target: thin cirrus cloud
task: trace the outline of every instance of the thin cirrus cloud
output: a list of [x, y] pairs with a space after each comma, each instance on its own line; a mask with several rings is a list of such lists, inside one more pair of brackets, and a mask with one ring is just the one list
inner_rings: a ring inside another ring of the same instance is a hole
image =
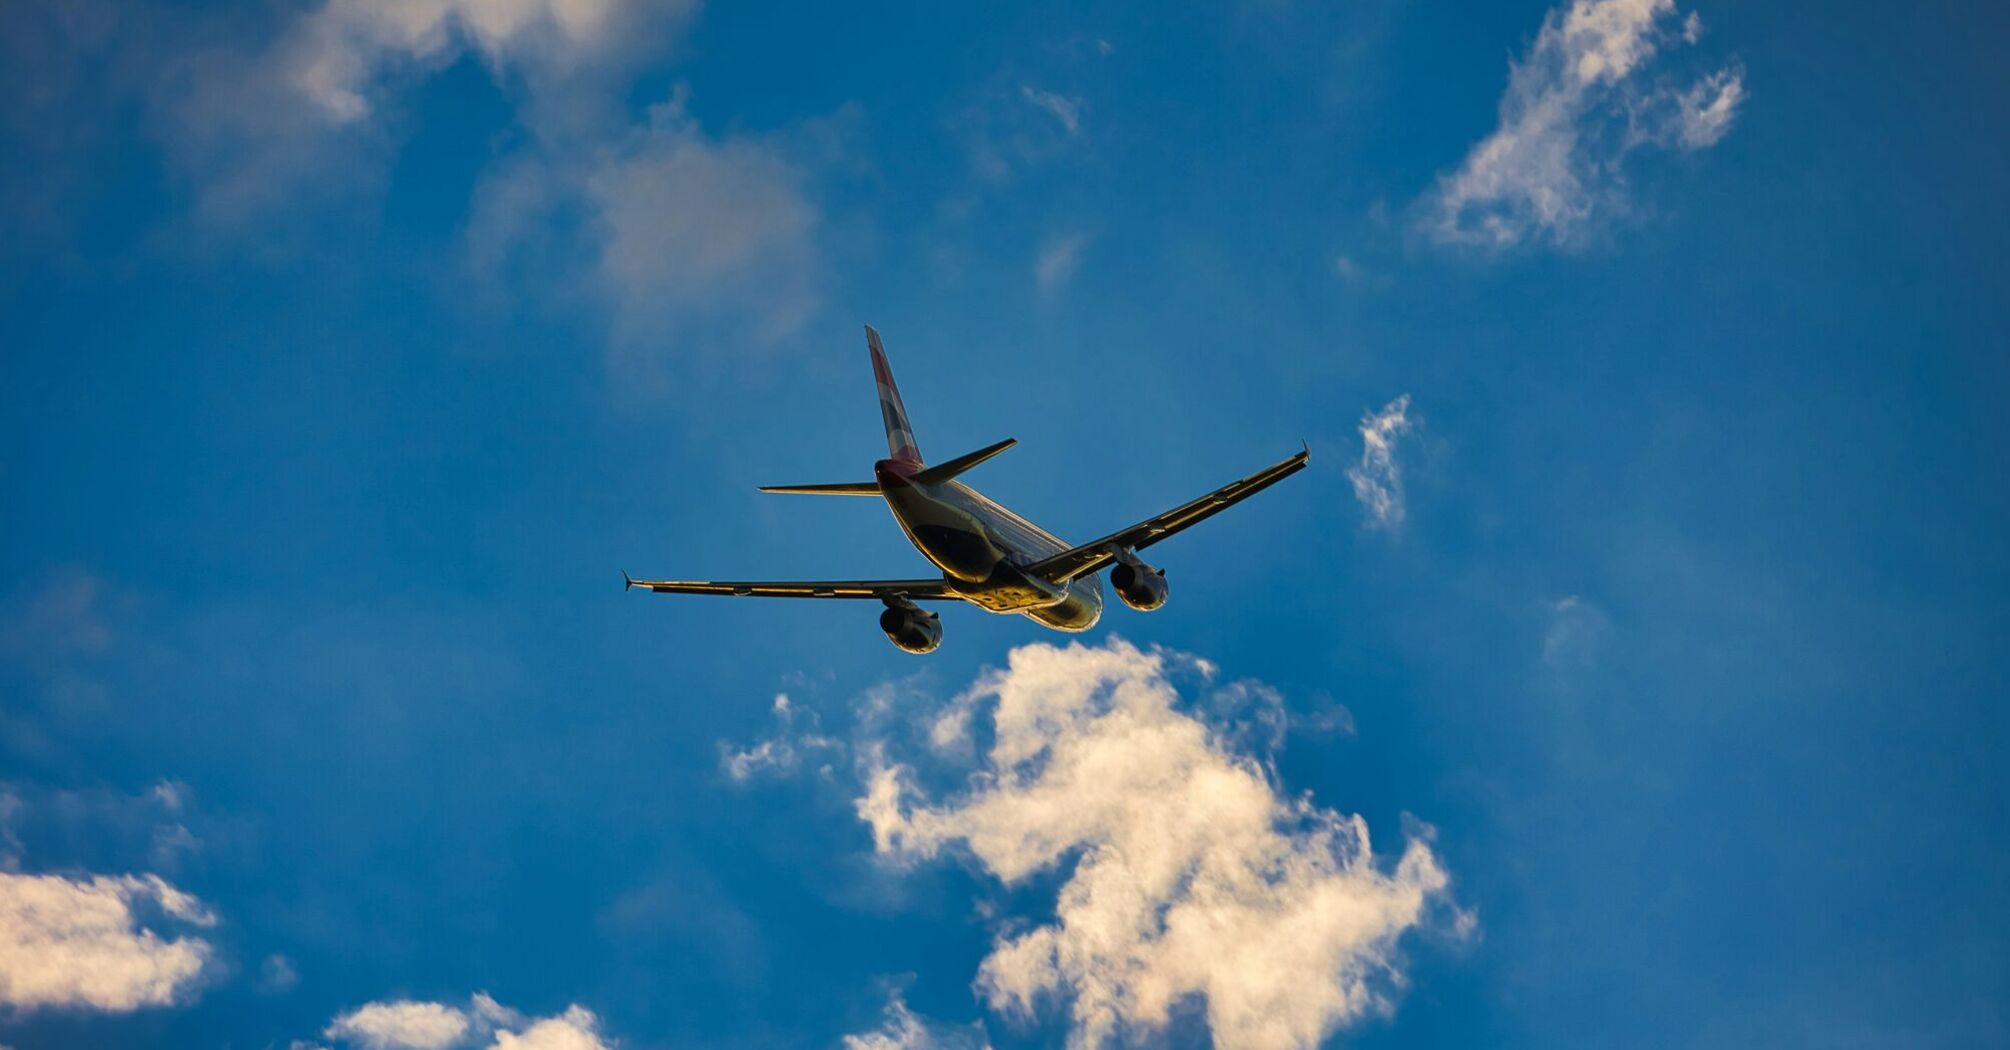
[[1660, 53], [1698, 41], [1703, 23], [1694, 13], [1678, 21], [1673, 0], [1576, 0], [1549, 12], [1528, 52], [1512, 66], [1496, 129], [1474, 147], [1459, 168], [1442, 176], [1422, 205], [1422, 230], [1437, 242], [1498, 251], [1535, 240], [1566, 248], [1580, 243], [1606, 219], [1625, 210], [1620, 171], [1630, 154], [1644, 146], [1691, 151], [1712, 147], [1727, 134], [1745, 97], [1742, 70], [1734, 63], [1681, 87], [1646, 82], [1647, 72]]
[[1413, 421], [1409, 418], [1410, 397], [1404, 394], [1387, 403], [1382, 409], [1364, 415], [1358, 428], [1362, 441], [1362, 451], [1358, 463], [1346, 471], [1355, 495], [1366, 515], [1366, 524], [1372, 528], [1392, 530], [1402, 525], [1406, 512], [1402, 473], [1396, 452], [1399, 439], [1413, 428]]
[[84, 879], [0, 872], [0, 1002], [19, 1009], [68, 1007], [118, 1013], [188, 1000], [213, 954], [211, 943], [195, 935], [163, 936], [154, 926], [213, 927], [215, 918], [201, 902], [154, 875], [92, 876]]
[[913, 863], [954, 848], [1004, 884], [1016, 885], [1076, 858], [1058, 891], [1052, 923], [1006, 927], [977, 974], [976, 986], [994, 1010], [1030, 1012], [1054, 995], [1067, 1004], [1074, 1045], [1095, 1046], [1161, 1033], [1179, 1006], [1199, 997], [1216, 1046], [1264, 1050], [1310, 1047], [1347, 1023], [1394, 1009], [1390, 991], [1402, 981], [1398, 942], [1444, 901], [1449, 879], [1423, 835], [1413, 836], [1395, 860], [1372, 851], [1365, 822], [1284, 794], [1264, 768], [1182, 707], [1168, 672], [1174, 657], [1113, 640], [1101, 647], [1029, 645], [1013, 650], [1006, 669], [990, 672], [952, 705], [932, 735], [938, 744], [960, 738], [980, 709], [989, 708], [993, 743], [964, 792], [934, 804], [919, 795], [911, 768], [869, 750], [865, 793], [854, 803], [883, 857]]
[[576, 1003], [557, 1015], [534, 1019], [503, 1005], [484, 993], [475, 993], [465, 1007], [435, 1001], [399, 1000], [372, 1002], [336, 1017], [323, 1032], [324, 1038], [361, 1050], [455, 1050], [479, 1047], [488, 1050], [606, 1050], [610, 1045], [601, 1034], [598, 1016]]

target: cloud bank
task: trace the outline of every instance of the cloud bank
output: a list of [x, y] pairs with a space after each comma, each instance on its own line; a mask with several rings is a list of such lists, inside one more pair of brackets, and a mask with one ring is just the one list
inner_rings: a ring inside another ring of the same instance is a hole
[[0, 871], [0, 1002], [16, 1008], [72, 1007], [117, 1012], [171, 1004], [187, 998], [213, 952], [210, 943], [196, 936], [164, 937], [149, 926], [143, 913], [153, 911], [163, 923], [208, 927], [216, 921], [202, 903], [156, 876], [94, 876], [80, 881], [53, 875], [26, 875]]
[[1425, 231], [1439, 242], [1500, 250], [1534, 239], [1565, 247], [1580, 241], [1602, 216], [1623, 209], [1621, 167], [1628, 155], [1643, 145], [1693, 152], [1714, 145], [1727, 133], [1745, 96], [1742, 73], [1735, 63], [1679, 88], [1665, 83], [1642, 86], [1648, 65], [1664, 49], [1696, 42], [1702, 22], [1693, 13], [1678, 24], [1673, 0], [1576, 0], [1550, 11], [1527, 54], [1512, 66], [1496, 129], [1472, 149], [1459, 169], [1441, 177], [1425, 208]]
[[964, 792], [934, 804], [921, 797], [909, 767], [870, 755], [867, 789], [855, 805], [883, 856], [913, 862], [956, 848], [1008, 886], [1073, 861], [1046, 925], [1005, 928], [978, 973], [977, 987], [994, 1009], [1030, 1012], [1049, 995], [1067, 1001], [1074, 1046], [1095, 1046], [1161, 1031], [1184, 1003], [1201, 1002], [1216, 1046], [1262, 1050], [1310, 1047], [1347, 1022], [1392, 1009], [1391, 991], [1402, 982], [1396, 943], [1445, 895], [1448, 877], [1424, 838], [1413, 836], [1393, 864], [1372, 852], [1365, 821], [1283, 795], [1264, 767], [1231, 749], [1207, 724], [1180, 709], [1180, 697], [1167, 676], [1167, 656], [1114, 640], [1102, 647], [1030, 645], [1012, 651], [1007, 668], [990, 672], [955, 702], [935, 733], [938, 744], [952, 740], [971, 714], [989, 708], [992, 743]]
[[1408, 415], [1410, 397], [1405, 393], [1388, 403], [1379, 411], [1365, 414], [1358, 428], [1364, 445], [1359, 462], [1346, 471], [1355, 495], [1367, 514], [1367, 524], [1372, 528], [1393, 529], [1401, 525], [1405, 515], [1402, 475], [1396, 456], [1397, 439], [1413, 427]]

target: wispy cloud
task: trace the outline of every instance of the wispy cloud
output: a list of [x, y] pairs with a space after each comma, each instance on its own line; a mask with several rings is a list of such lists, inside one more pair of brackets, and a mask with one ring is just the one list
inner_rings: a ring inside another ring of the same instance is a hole
[[[188, 998], [213, 954], [212, 945], [198, 936], [163, 937], [156, 925], [214, 926], [215, 918], [201, 902], [154, 875], [94, 876], [82, 879], [0, 872], [0, 1002], [19, 1009], [69, 1007], [118, 1012], [171, 1004]], [[154, 921], [143, 916], [149, 909], [159, 915]]]
[[532, 1019], [482, 993], [476, 993], [465, 1007], [434, 1001], [400, 1000], [373, 1002], [338, 1016], [323, 1031], [323, 1037], [366, 1050], [444, 1050], [480, 1046], [493, 1050], [608, 1050], [609, 1044], [601, 1037], [597, 1015], [576, 1004], [556, 1016]]
[[1063, 285], [1071, 278], [1079, 267], [1084, 249], [1090, 238], [1079, 231], [1052, 236], [1042, 246], [1035, 261], [1034, 274], [1037, 286], [1043, 292], [1054, 290]]
[[1078, 135], [1081, 129], [1081, 100], [1050, 91], [1041, 89], [1028, 84], [1021, 87], [1022, 96], [1028, 103], [1052, 115], [1062, 126], [1069, 138]]
[[615, 305], [617, 334], [623, 346], [662, 350], [665, 330], [725, 320], [740, 334], [766, 342], [797, 331], [820, 302], [818, 236], [822, 215], [808, 194], [809, 175], [780, 140], [752, 136], [710, 137], [686, 113], [681, 95], [652, 109], [646, 126], [633, 130], [583, 174], [577, 187], [563, 186], [591, 210], [599, 288]]
[[962, 141], [971, 171], [983, 182], [1004, 183], [1021, 173], [1048, 164], [1081, 147], [1087, 139], [1083, 118], [1088, 105], [1083, 98], [1025, 83], [1014, 84], [1013, 79], [1002, 74], [991, 81], [974, 100], [951, 118], [949, 128]]
[[717, 342], [771, 344], [797, 331], [822, 302], [823, 213], [812, 187], [842, 132], [835, 118], [800, 122], [778, 132], [707, 133], [687, 111], [683, 86], [635, 119], [629, 97], [646, 59], [661, 57], [696, 14], [691, 0], [535, 0], [498, 4], [474, 0], [413, 4], [390, 0], [326, 0], [290, 17], [263, 50], [209, 49], [190, 59], [165, 86], [160, 135], [197, 192], [202, 215], [244, 237], [264, 236], [342, 195], [374, 192], [388, 171], [402, 128], [399, 104], [425, 79], [469, 55], [479, 59], [513, 107], [517, 128], [477, 183], [466, 226], [467, 261], [500, 302], [560, 304], [604, 315], [618, 364]]
[[990, 1050], [980, 1026], [954, 1027], [930, 1022], [913, 1013], [899, 993], [890, 996], [881, 1025], [870, 1031], [845, 1035], [842, 1039], [843, 1050]]
[[735, 782], [744, 782], [762, 775], [788, 776], [797, 772], [806, 763], [817, 763], [821, 774], [828, 776], [832, 769], [827, 759], [841, 756], [845, 750], [844, 742], [822, 734], [819, 717], [814, 710], [802, 709], [793, 704], [787, 694], [777, 694], [771, 704], [775, 724], [772, 733], [746, 748], [736, 748], [720, 743], [720, 762], [722, 771]]
[[1359, 463], [1346, 471], [1356, 497], [1368, 515], [1367, 523], [1370, 527], [1392, 529], [1400, 526], [1405, 516], [1404, 490], [1401, 469], [1396, 457], [1397, 440], [1413, 426], [1409, 417], [1410, 397], [1405, 393], [1386, 404], [1381, 410], [1364, 415], [1359, 427], [1363, 445]]
[[1528, 53], [1511, 67], [1507, 89], [1499, 105], [1499, 127], [1474, 147], [1458, 169], [1443, 176], [1426, 202], [1424, 228], [1435, 240], [1498, 250], [1537, 238], [1562, 247], [1576, 243], [1605, 216], [1623, 209], [1620, 170], [1628, 155], [1643, 144], [1691, 151], [1712, 146], [1727, 133], [1745, 96], [1741, 71], [1733, 64], [1680, 89], [1663, 83], [1642, 87], [1643, 72], [1662, 49], [1696, 42], [1702, 22], [1693, 14], [1678, 23], [1673, 0], [1574, 0], [1549, 12]]
[[1163, 657], [1115, 640], [1103, 647], [1028, 645], [1012, 651], [1007, 669], [986, 674], [959, 703], [989, 706], [994, 739], [965, 793], [932, 805], [919, 795], [908, 767], [881, 759], [856, 805], [882, 855], [912, 861], [960, 848], [1003, 883], [1014, 884], [1074, 861], [1058, 890], [1053, 923], [1006, 927], [978, 973], [977, 986], [994, 1009], [1030, 1011], [1052, 994], [1069, 1003], [1074, 1045], [1094, 1046], [1162, 1031], [1177, 1003], [1199, 997], [1216, 1044], [1265, 1050], [1311, 1047], [1345, 1023], [1392, 1009], [1391, 990], [1401, 982], [1396, 941], [1425, 921], [1427, 909], [1444, 895], [1449, 879], [1423, 836], [1413, 837], [1393, 862], [1372, 852], [1365, 822], [1283, 793], [1257, 761], [1237, 752], [1202, 720], [1183, 711]]
[[1609, 619], [1597, 605], [1578, 595], [1570, 595], [1547, 603], [1547, 620], [1541, 646], [1541, 664], [1545, 673], [1554, 677], [1589, 670], [1597, 661], [1601, 646], [1610, 629]]

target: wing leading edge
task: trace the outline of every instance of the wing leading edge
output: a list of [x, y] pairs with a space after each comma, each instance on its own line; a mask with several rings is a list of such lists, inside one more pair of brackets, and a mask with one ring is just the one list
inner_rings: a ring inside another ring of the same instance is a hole
[[915, 600], [957, 600], [941, 579], [824, 581], [707, 581], [639, 580], [630, 578], [624, 573], [624, 585], [629, 588], [644, 588], [658, 593], [803, 598], [883, 599], [902, 596]]
[[1304, 468], [1309, 461], [1309, 447], [1263, 470], [1125, 529], [1050, 557], [1027, 567], [1027, 573], [1057, 583], [1063, 583], [1102, 568], [1113, 561], [1118, 548], [1143, 549], [1226, 509]]

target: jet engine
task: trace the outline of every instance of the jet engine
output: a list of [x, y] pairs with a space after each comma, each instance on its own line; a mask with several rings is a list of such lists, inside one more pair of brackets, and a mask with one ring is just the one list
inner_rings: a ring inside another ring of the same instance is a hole
[[1141, 611], [1155, 610], [1165, 603], [1170, 593], [1163, 570], [1150, 566], [1126, 550], [1118, 553], [1118, 563], [1111, 571], [1110, 580], [1120, 599], [1131, 608]]
[[881, 628], [897, 647], [910, 653], [923, 654], [934, 651], [940, 644], [943, 634], [938, 614], [923, 610], [904, 597], [887, 598], [887, 608], [881, 613], [879, 621]]

